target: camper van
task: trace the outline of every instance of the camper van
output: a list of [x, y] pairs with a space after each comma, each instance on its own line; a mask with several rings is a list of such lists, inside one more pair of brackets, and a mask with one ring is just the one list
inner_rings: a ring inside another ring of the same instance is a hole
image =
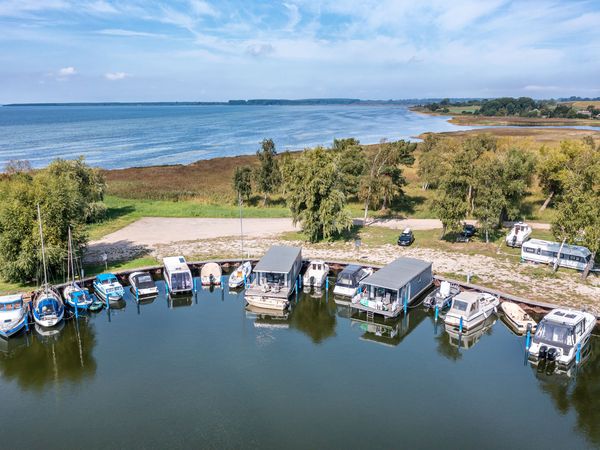
[[183, 256], [179, 256], [175, 257], [167, 257], [163, 259], [164, 267], [163, 276], [167, 285], [167, 289], [169, 293], [180, 293], [192, 291], [193, 285], [193, 280], [191, 272]]
[[560, 258], [558, 258], [558, 266], [583, 271], [591, 260], [591, 254], [590, 250], [582, 246], [564, 244], [561, 250], [561, 243], [536, 239], [532, 239], [522, 244], [521, 253], [522, 260], [540, 263], [551, 264], [555, 264], [560, 250]]

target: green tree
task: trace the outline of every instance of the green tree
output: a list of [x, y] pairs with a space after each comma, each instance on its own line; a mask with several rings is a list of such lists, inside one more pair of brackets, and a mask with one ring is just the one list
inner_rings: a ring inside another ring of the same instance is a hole
[[293, 160], [294, 168], [294, 178], [287, 183], [286, 190], [287, 194], [286, 198], [293, 217], [294, 223], [300, 223], [303, 231], [311, 242], [316, 242], [322, 239], [328, 240], [351, 228], [352, 222], [350, 215], [345, 209], [346, 199], [340, 184], [338, 167], [334, 155], [323, 148], [319, 147], [314, 149], [306, 150], [298, 157]]
[[493, 230], [497, 229], [500, 223], [500, 217], [503, 209], [506, 205], [506, 201], [503, 193], [501, 184], [497, 181], [502, 178], [502, 170], [495, 155], [488, 154], [481, 158], [475, 172], [475, 182], [474, 186], [477, 193], [473, 215], [478, 221], [479, 226], [485, 234], [486, 239], [486, 243], [489, 242], [489, 235]]
[[252, 193], [252, 186], [251, 182], [252, 174], [252, 169], [247, 166], [239, 166], [235, 169], [232, 182], [235, 193], [236, 192], [238, 199], [244, 200], [248, 201]]
[[274, 143], [272, 139], [264, 139], [261, 143], [261, 149], [257, 151], [257, 155], [260, 164], [256, 173], [256, 180], [259, 191], [263, 193], [263, 205], [266, 205], [268, 195], [274, 192], [281, 183], [281, 175], [276, 157], [277, 154]]
[[522, 202], [532, 182], [533, 175], [535, 171], [536, 161], [535, 155], [519, 148], [513, 147], [500, 155], [499, 162], [502, 169], [501, 173], [501, 177], [498, 181], [501, 187], [503, 197], [506, 203], [502, 213], [502, 220], [514, 220], [520, 217], [522, 209]]
[[442, 190], [437, 195], [432, 204], [432, 208], [437, 217], [442, 223], [443, 228], [441, 238], [443, 238], [447, 233], [460, 231], [463, 221], [466, 217], [468, 210], [468, 205], [463, 197], [453, 195]]
[[579, 143], [564, 141], [558, 148], [542, 146], [540, 150], [540, 158], [538, 164], [537, 171], [538, 181], [546, 198], [539, 211], [545, 210], [555, 196], [560, 196], [563, 192], [565, 183], [574, 161], [583, 150], [583, 146]]
[[341, 187], [346, 196], [351, 197], [356, 197], [358, 193], [360, 185], [360, 178], [364, 173], [367, 165], [367, 161], [364, 150], [357, 139], [351, 138], [345, 139], [334, 139], [332, 149], [337, 158], [337, 165], [341, 179]]

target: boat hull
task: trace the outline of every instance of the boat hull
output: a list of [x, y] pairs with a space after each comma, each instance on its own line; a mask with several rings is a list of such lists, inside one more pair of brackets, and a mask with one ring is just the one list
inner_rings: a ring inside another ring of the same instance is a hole
[[[492, 306], [483, 310], [478, 314], [465, 319], [463, 316], [462, 325], [463, 330], [469, 330], [474, 328], [480, 325], [486, 321], [492, 314], [495, 314], [496, 308], [495, 306]], [[447, 325], [460, 329], [461, 317], [453, 314], [447, 314], [444, 320]]]
[[26, 314], [20, 320], [20, 321], [10, 328], [6, 329], [0, 329], [0, 337], [7, 339], [21, 331], [25, 326], [27, 318]]
[[289, 304], [289, 300], [281, 298], [277, 298], [265, 296], [251, 295], [245, 297], [247, 303], [251, 306], [259, 308], [275, 310], [284, 310], [288, 308]]

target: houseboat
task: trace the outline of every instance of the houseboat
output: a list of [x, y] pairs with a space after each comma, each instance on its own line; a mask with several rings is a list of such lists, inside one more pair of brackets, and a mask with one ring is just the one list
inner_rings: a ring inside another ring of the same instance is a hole
[[462, 331], [469, 330], [478, 326], [491, 316], [496, 314], [500, 301], [497, 297], [487, 293], [468, 291], [464, 291], [455, 296], [452, 301], [450, 309], [444, 318], [445, 324], [456, 328]]
[[373, 269], [351, 264], [348, 265], [338, 274], [333, 292], [336, 303], [341, 299], [344, 305], [357, 294], [360, 281], [373, 273]]
[[262, 308], [281, 310], [286, 309], [289, 305], [289, 297], [292, 293], [296, 285], [302, 266], [302, 257], [301, 248], [285, 246], [272, 246], [254, 268], [254, 279], [252, 283], [245, 293], [246, 302], [250, 305]]
[[[585, 247], [576, 245], [562, 244], [558, 242], [554, 242], [536, 239], [531, 239], [522, 244], [521, 250], [521, 260], [547, 264], [558, 264], [558, 266], [583, 271], [591, 261], [592, 255], [589, 249]], [[558, 256], [560, 251], [560, 259]]]
[[138, 301], [140, 297], [154, 297], [159, 295], [158, 288], [153, 280], [152, 275], [148, 272], [139, 271], [135, 271], [128, 276], [128, 280], [130, 284], [133, 293]]
[[309, 264], [303, 277], [303, 286], [309, 286], [320, 287], [326, 285], [326, 279], [330, 270], [329, 266], [324, 261], [320, 260], [312, 260]]
[[530, 237], [532, 233], [532, 229], [530, 225], [522, 222], [515, 223], [510, 231], [507, 235], [505, 239], [506, 245], [512, 247], [522, 247], [523, 243], [527, 241]]
[[19, 294], [0, 297], [0, 337], [7, 338], [19, 332], [23, 328], [24, 328], [28, 319], [27, 308], [23, 301], [23, 296]]
[[357, 310], [389, 317], [397, 317], [403, 309], [404, 305], [408, 306], [431, 286], [433, 281], [432, 272], [432, 263], [412, 258], [399, 258], [361, 281], [359, 291], [352, 299], [350, 307]]
[[174, 294], [187, 292], [191, 292], [193, 288], [193, 280], [191, 272], [183, 256], [177, 256], [173, 257], [167, 257], [163, 258], [163, 262], [164, 266], [163, 275], [166, 285], [168, 294]]
[[593, 314], [575, 310], [558, 308], [551, 311], [539, 323], [529, 349], [529, 359], [535, 363], [543, 360], [563, 366], [567, 366], [577, 359], [577, 351], [581, 353], [591, 340], [591, 335], [597, 321]]

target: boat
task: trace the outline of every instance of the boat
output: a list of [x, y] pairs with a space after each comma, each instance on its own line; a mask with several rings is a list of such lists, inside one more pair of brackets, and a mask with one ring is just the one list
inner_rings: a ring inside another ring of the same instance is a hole
[[537, 324], [530, 315], [523, 310], [518, 304], [511, 302], [505, 301], [500, 304], [500, 308], [503, 313], [502, 317], [509, 327], [516, 333], [521, 335], [526, 333], [528, 329], [533, 333], [536, 330]]
[[330, 268], [324, 261], [320, 260], [314, 260], [310, 261], [309, 265], [303, 277], [303, 286], [309, 286], [320, 287], [325, 285], [326, 281]]
[[100, 300], [97, 297], [93, 296], [93, 301], [90, 305], [88, 309], [90, 311], [95, 312], [100, 310], [104, 307], [104, 303]]
[[298, 287], [298, 279], [302, 266], [302, 259], [301, 248], [285, 246], [272, 246], [254, 268], [254, 278], [251, 284], [245, 291], [245, 300], [249, 305], [260, 308], [283, 310], [289, 307], [289, 297]]
[[219, 264], [212, 262], [210, 262], [203, 265], [200, 275], [201, 279], [202, 286], [220, 285], [221, 283], [222, 270]]
[[124, 297], [124, 291], [123, 287], [114, 274], [110, 273], [106, 273], [97, 275], [93, 283], [94, 291], [98, 298], [102, 300], [106, 304], [107, 300], [111, 303], [117, 303]]
[[252, 270], [252, 266], [250, 262], [246, 261], [237, 266], [231, 274], [230, 274], [228, 282], [228, 286], [233, 289], [238, 288], [242, 286], [250, 281], [250, 277]]
[[42, 327], [53, 327], [60, 323], [64, 316], [64, 304], [60, 295], [54, 288], [49, 285], [48, 281], [42, 225], [39, 203], [37, 207], [40, 240], [41, 244], [44, 282], [40, 290], [34, 293], [31, 305], [32, 312], [35, 323]]
[[347, 298], [349, 300], [357, 294], [360, 281], [367, 277], [373, 273], [373, 269], [351, 264], [345, 267], [338, 275], [335, 284], [333, 292], [336, 299], [340, 297]]
[[128, 279], [131, 289], [135, 296], [137, 301], [142, 297], [154, 297], [159, 295], [158, 288], [155, 283], [150, 273], [141, 271], [137, 271], [131, 273], [128, 277]]
[[9, 338], [17, 333], [26, 326], [28, 320], [27, 307], [24, 303], [22, 294], [13, 294], [15, 295], [0, 296], [0, 337], [5, 338]]
[[64, 287], [63, 292], [63, 296], [66, 304], [72, 308], [87, 310], [94, 300], [87, 289], [79, 286], [79, 285], [75, 280], [75, 267], [72, 244], [71, 228], [69, 226], [68, 231], [68, 249], [67, 272], [67, 286]]
[[163, 262], [164, 266], [163, 275], [166, 285], [168, 294], [176, 294], [180, 293], [191, 292], [193, 287], [193, 280], [191, 272], [183, 256], [178, 256], [174, 257], [167, 257], [163, 258]]
[[497, 296], [487, 293], [468, 291], [463, 291], [456, 295], [453, 299], [449, 310], [444, 318], [446, 324], [462, 330], [469, 330], [483, 323], [487, 318], [496, 313], [500, 302]]
[[358, 293], [353, 297], [349, 306], [353, 309], [367, 313], [367, 317], [375, 314], [390, 318], [397, 317], [423, 294], [429, 289], [433, 282], [432, 263], [418, 259], [400, 257], [361, 281]]
[[557, 365], [566, 366], [570, 365], [577, 357], [590, 342], [592, 332], [596, 324], [596, 318], [592, 313], [563, 308], [557, 308], [548, 313], [538, 324], [536, 332], [532, 338], [528, 353], [530, 361], [537, 363], [543, 360], [549, 363], [557, 363]]
[[523, 222], [516, 222], [510, 231], [507, 235], [505, 239], [506, 245], [512, 247], [521, 247], [530, 237], [532, 233], [532, 229], [531, 226]]
[[437, 305], [438, 310], [443, 310], [450, 306], [452, 300], [460, 291], [460, 287], [451, 283], [447, 281], [442, 281], [439, 287], [435, 289], [429, 294], [428, 294], [423, 303], [425, 307], [434, 309]]

